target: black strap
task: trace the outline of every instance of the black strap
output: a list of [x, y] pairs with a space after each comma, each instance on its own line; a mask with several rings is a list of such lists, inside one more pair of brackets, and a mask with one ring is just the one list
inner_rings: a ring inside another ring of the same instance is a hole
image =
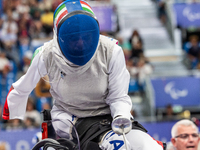
[[137, 121], [133, 121], [132, 124], [132, 129], [136, 129], [140, 130], [144, 132], [149, 132]]
[[[111, 126], [112, 120], [112, 119], [111, 115], [103, 115], [105, 116], [100, 116], [90, 117], [86, 118], [78, 119], [77, 123], [75, 125], [77, 131], [79, 136], [79, 138], [81, 142], [81, 149], [84, 150], [88, 150], [88, 146], [91, 140], [92, 141], [98, 143], [100, 139], [99, 137], [105, 133], [110, 130], [112, 130]], [[133, 121], [132, 124], [132, 129], [135, 129], [140, 130], [144, 132], [148, 132], [147, 131], [141, 124], [136, 121]], [[73, 133], [75, 132], [72, 132], [73, 136], [74, 135]]]
[[[99, 116], [84, 118], [78, 119], [77, 123], [75, 125], [77, 131], [79, 136], [81, 147], [82, 150], [86, 149], [89, 142], [90, 141], [98, 142], [97, 141], [98, 137], [103, 133], [111, 129], [111, 127], [112, 117], [109, 115], [105, 115], [103, 116]], [[73, 137], [74, 136], [74, 132], [72, 132]]]
[[112, 118], [110, 115], [105, 115], [103, 116], [99, 116], [84, 118], [78, 119], [78, 120], [75, 125], [77, 131], [79, 135], [80, 140], [81, 140], [88, 130], [97, 126], [100, 124], [104, 126], [111, 126]]

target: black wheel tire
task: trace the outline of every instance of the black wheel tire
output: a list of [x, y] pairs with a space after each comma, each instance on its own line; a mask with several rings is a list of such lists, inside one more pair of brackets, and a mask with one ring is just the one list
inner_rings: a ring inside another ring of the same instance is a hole
[[42, 139], [44, 140], [38, 142], [32, 149], [33, 150], [41, 150], [39, 149], [45, 145], [45, 144], [50, 142], [51, 143], [60, 144], [60, 143], [53, 139], [47, 138], [46, 139]]

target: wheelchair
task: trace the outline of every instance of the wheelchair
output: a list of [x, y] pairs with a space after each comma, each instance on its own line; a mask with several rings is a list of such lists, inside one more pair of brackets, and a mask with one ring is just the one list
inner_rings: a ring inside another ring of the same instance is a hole
[[[52, 125], [50, 110], [44, 110], [42, 111], [43, 117], [43, 122], [41, 128], [42, 136], [42, 140], [37, 143], [36, 144], [32, 149], [33, 150], [49, 150], [49, 148], [54, 150], [101, 150], [98, 144], [101, 140], [104, 134], [109, 131], [112, 130], [111, 127], [112, 117], [109, 115], [92, 117], [81, 119], [79, 119], [75, 125], [69, 121], [73, 126], [72, 135], [74, 140], [70, 140], [65, 138], [58, 138]], [[147, 132], [147, 130], [140, 124], [136, 121], [134, 121], [132, 125], [133, 127], [131, 128], [141, 130], [145, 132]], [[158, 142], [163, 146], [163, 150], [166, 150], [166, 143], [160, 142], [162, 141], [156, 141]]]
[[[43, 122], [41, 126], [42, 138], [42, 140], [36, 143], [32, 149], [33, 150], [50, 150], [47, 148], [50, 148], [54, 150], [101, 150], [99, 147], [98, 143], [101, 135], [109, 130], [110, 123], [107, 119], [103, 119], [101, 118], [103, 117], [92, 118], [92, 120], [88, 119], [80, 119], [79, 124], [81, 123], [81, 125], [75, 127], [72, 122], [73, 128], [72, 134], [73, 136], [73, 140], [71, 140], [64, 138], [58, 138], [52, 125], [52, 121], [50, 111], [52, 110], [44, 110], [41, 112], [43, 115]], [[93, 125], [101, 120], [101, 123], [103, 127], [103, 131], [102, 128], [100, 132], [99, 128], [101, 126], [96, 126], [96, 128], [92, 128], [92, 132], [91, 130], [91, 126], [95, 126]], [[82, 126], [84, 123], [85, 127]], [[85, 130], [81, 130], [84, 128]], [[79, 132], [76, 131], [78, 130]]]

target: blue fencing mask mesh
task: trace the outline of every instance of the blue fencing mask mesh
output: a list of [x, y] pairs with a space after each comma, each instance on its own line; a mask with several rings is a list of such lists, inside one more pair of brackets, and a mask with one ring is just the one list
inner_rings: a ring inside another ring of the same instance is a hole
[[82, 66], [86, 64], [93, 56], [97, 48], [100, 34], [99, 27], [97, 20], [91, 15], [89, 15], [82, 10], [83, 11], [73, 11], [70, 15], [70, 12], [66, 17], [67, 19], [64, 18], [59, 24], [57, 31], [58, 43], [63, 54], [69, 61], [77, 65]]

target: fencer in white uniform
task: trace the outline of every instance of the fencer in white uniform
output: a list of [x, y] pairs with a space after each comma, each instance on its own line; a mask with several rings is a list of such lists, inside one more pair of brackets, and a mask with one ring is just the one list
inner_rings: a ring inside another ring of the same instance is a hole
[[[127, 145], [129, 150], [163, 150], [163, 146], [145, 132], [136, 129], [132, 129], [132, 117], [130, 113], [132, 106], [131, 98], [127, 95], [128, 91], [130, 76], [125, 64], [125, 60], [122, 48], [117, 45], [117, 41], [111, 38], [100, 35], [99, 25], [96, 17], [89, 4], [83, 0], [66, 0], [58, 6], [54, 14], [54, 36], [52, 40], [46, 43], [35, 51], [31, 64], [26, 74], [22, 76], [19, 80], [13, 83], [4, 105], [3, 118], [7, 120], [16, 118], [23, 119], [26, 109], [27, 100], [29, 95], [35, 87], [39, 80], [44, 76], [48, 75], [51, 87], [50, 92], [54, 100], [54, 104], [51, 113], [53, 125], [57, 135], [61, 137], [72, 139], [72, 125], [67, 123], [63, 124], [63, 120], [69, 120], [75, 124], [81, 118], [85, 118], [98, 116], [111, 115], [113, 119], [111, 129], [105, 133], [99, 143], [99, 147], [103, 150], [125, 150]], [[126, 135], [126, 142], [122, 135], [123, 131]]]

